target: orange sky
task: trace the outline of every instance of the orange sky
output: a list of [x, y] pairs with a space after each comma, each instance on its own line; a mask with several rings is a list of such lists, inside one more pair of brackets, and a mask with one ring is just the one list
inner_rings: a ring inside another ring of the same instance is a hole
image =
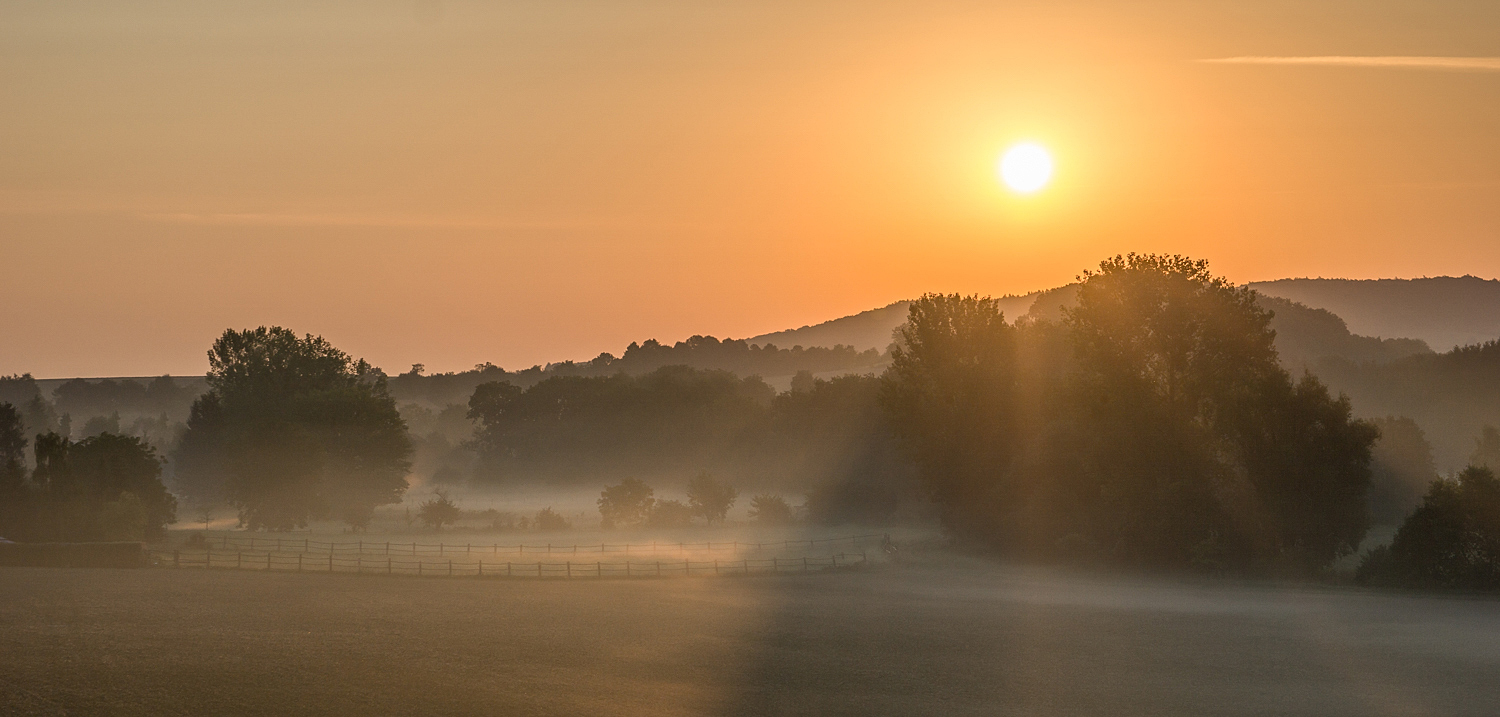
[[[275, 324], [322, 335], [394, 373], [415, 362], [450, 371], [488, 360], [509, 368], [618, 351], [632, 339], [752, 335], [832, 318], [930, 291], [1015, 293], [1062, 284], [1106, 255], [1128, 251], [1189, 252], [1240, 282], [1294, 276], [1500, 275], [1500, 71], [1453, 68], [1201, 63], [1223, 57], [1500, 57], [1500, 3], [1486, 2], [637, 2], [389, 2], [222, 4], [181, 0], [146, 4], [21, 2], [0, 4], [0, 367], [41, 377], [202, 373], [206, 347], [223, 328]], [[997, 153], [1022, 138], [1049, 146], [1059, 167], [1054, 185], [1033, 198], [1010, 197], [993, 179]]]

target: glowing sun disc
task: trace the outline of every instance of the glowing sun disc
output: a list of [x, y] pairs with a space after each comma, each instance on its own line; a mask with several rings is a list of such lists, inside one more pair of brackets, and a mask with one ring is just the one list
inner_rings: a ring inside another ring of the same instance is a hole
[[999, 176], [1006, 186], [1017, 192], [1027, 194], [1041, 190], [1049, 181], [1053, 172], [1053, 161], [1046, 149], [1036, 143], [1024, 142], [1009, 148], [1000, 159], [998, 167]]

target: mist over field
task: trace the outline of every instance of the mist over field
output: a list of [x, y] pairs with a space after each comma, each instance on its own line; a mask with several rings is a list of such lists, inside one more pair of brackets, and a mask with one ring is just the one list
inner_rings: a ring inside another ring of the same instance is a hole
[[0, 715], [1309, 715], [1494, 715], [1500, 698], [1500, 492], [1500, 4], [1475, 0], [1055, 0], [1051, 2], [374, 0], [356, 3], [77, 2], [0, 5]]

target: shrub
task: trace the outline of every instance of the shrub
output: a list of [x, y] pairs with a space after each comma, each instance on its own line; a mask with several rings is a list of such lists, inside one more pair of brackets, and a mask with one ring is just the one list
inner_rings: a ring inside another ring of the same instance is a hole
[[560, 514], [554, 511], [550, 506], [539, 511], [534, 522], [537, 529], [543, 531], [557, 531], [566, 530], [571, 527], [570, 523]]
[[637, 478], [626, 478], [619, 485], [605, 487], [597, 502], [602, 521], [601, 526], [606, 529], [618, 526], [636, 526], [642, 524], [648, 517], [654, 502], [652, 488]]
[[462, 512], [454, 501], [450, 499], [446, 491], [440, 489], [434, 491], [434, 498], [424, 502], [419, 506], [419, 518], [425, 525], [440, 530], [446, 524], [455, 523], [461, 516]]
[[793, 519], [792, 509], [785, 499], [778, 495], [763, 494], [752, 497], [749, 517], [761, 524], [778, 525], [790, 523]]
[[1420, 505], [1403, 523], [1389, 547], [1377, 548], [1366, 555], [1356, 573], [1357, 582], [1371, 585], [1481, 590], [1500, 590], [1500, 482], [1490, 468], [1471, 466], [1453, 479], [1434, 482]]

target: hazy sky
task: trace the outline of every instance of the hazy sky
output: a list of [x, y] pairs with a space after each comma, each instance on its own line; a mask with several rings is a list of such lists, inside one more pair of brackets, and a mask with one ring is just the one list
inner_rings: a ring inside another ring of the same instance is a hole
[[[632, 339], [750, 335], [820, 321], [931, 291], [1015, 293], [1062, 284], [1106, 255], [1128, 251], [1189, 252], [1239, 282], [1293, 276], [1500, 275], [1500, 2], [1487, 1], [1213, 2], [626, 2], [103, 2], [9, 1], [0, 5], [0, 373], [29, 371], [41, 377], [202, 373], [208, 344], [225, 328], [277, 324], [320, 335], [394, 373], [417, 361], [445, 371], [490, 361], [510, 368], [619, 350]], [[1020, 139], [1046, 144], [1058, 161], [1055, 184], [1030, 199], [1008, 195], [993, 178], [998, 152]]]

